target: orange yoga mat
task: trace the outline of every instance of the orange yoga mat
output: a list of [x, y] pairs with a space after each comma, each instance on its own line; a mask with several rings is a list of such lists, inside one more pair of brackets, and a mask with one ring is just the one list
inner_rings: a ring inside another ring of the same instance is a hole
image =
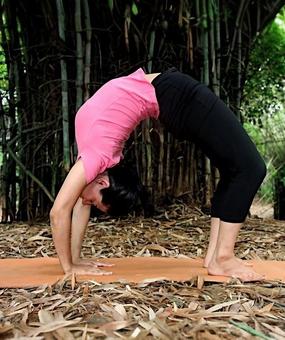
[[[175, 258], [157, 257], [131, 257], [129, 258], [119, 258], [99, 259], [100, 262], [113, 263], [114, 267], [109, 267], [101, 268], [108, 271], [112, 271], [113, 275], [103, 276], [77, 276], [76, 281], [82, 281], [87, 279], [101, 283], [116, 282], [121, 281], [138, 283], [158, 280], [185, 281], [198, 276], [202, 277], [204, 281], [221, 282], [226, 282], [230, 280], [228, 277], [207, 275], [207, 271], [202, 265], [202, 259]], [[0, 259], [0, 288], [24, 288], [56, 283], [60, 279], [64, 278], [64, 274], [57, 258], [41, 257], [43, 258]], [[265, 279], [270, 280], [280, 280], [285, 282], [285, 261], [248, 261], [253, 264], [253, 268], [259, 273], [265, 275]]]

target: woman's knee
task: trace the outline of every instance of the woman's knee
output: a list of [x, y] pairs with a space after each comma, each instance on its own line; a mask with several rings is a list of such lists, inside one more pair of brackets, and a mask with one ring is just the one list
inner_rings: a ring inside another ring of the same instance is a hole
[[258, 173], [261, 180], [262, 182], [265, 177], [267, 173], [267, 168], [265, 163], [263, 159], [262, 159], [260, 163]]
[[250, 165], [249, 165], [246, 171], [246, 177], [250, 179], [250, 181], [254, 183], [255, 185], [259, 187], [264, 179], [266, 175], [267, 171], [267, 169], [266, 165], [264, 161], [261, 157], [259, 157]]

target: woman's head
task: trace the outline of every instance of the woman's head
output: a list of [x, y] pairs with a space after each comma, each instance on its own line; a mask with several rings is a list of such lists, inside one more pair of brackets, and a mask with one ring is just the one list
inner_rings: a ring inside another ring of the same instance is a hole
[[115, 216], [125, 215], [136, 207], [140, 199], [142, 190], [142, 185], [137, 173], [136, 170], [119, 165], [114, 167], [107, 170], [108, 177], [109, 181], [109, 186], [99, 190], [102, 195], [102, 203], [108, 207], [108, 213]]
[[102, 197], [101, 190], [105, 188], [109, 187], [109, 178], [107, 172], [104, 172], [96, 177], [95, 180], [90, 183], [85, 187], [80, 196], [82, 200], [82, 204], [85, 205], [89, 205], [96, 208], [98, 210], [105, 213], [108, 212], [109, 206], [106, 205], [102, 203]]
[[118, 165], [97, 176], [95, 180], [86, 186], [81, 195], [82, 203], [84, 204], [93, 206], [102, 212], [115, 216], [125, 215], [131, 211], [139, 207], [143, 209], [144, 215], [147, 217], [151, 216], [154, 212], [154, 208], [149, 199], [149, 194], [141, 183], [137, 173], [133, 168], [129, 168], [125, 166]]

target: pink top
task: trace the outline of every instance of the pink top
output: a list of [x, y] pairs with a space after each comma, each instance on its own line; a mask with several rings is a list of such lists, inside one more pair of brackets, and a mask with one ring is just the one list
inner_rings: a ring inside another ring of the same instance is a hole
[[107, 169], [119, 163], [123, 156], [122, 152], [125, 142], [129, 137], [131, 133], [141, 121], [149, 117], [158, 118], [159, 110], [154, 87], [145, 77], [144, 71], [140, 68], [135, 72], [127, 76], [114, 79], [108, 82], [104, 85], [89, 99], [81, 106], [76, 115], [75, 120], [75, 131], [78, 148], [78, 158], [82, 159], [85, 171], [85, 176], [88, 184], [92, 181], [101, 173]]

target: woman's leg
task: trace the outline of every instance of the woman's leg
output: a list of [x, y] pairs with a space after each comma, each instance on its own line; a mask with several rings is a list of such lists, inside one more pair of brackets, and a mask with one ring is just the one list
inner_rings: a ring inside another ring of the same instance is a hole
[[238, 278], [244, 281], [253, 281], [262, 280], [264, 277], [256, 272], [246, 264], [241, 262], [240, 259], [236, 258], [234, 254], [234, 248], [238, 234], [242, 225], [241, 223], [231, 223], [220, 221], [219, 230], [216, 247], [212, 258], [209, 263], [208, 268], [208, 273], [212, 275], [222, 275], [234, 277]]
[[[160, 109], [160, 119], [167, 129], [180, 139], [188, 139], [196, 141], [215, 166], [220, 170], [221, 180], [213, 199], [212, 206], [213, 225], [211, 233], [209, 252], [207, 260], [212, 271], [228, 272], [223, 266], [220, 254], [227, 250], [227, 259], [233, 252], [233, 248], [228, 248], [224, 242], [230, 242], [234, 245], [241, 224], [245, 219], [254, 196], [265, 175], [265, 166], [254, 145], [234, 115], [221, 100], [216, 97], [211, 91], [204, 86], [200, 85], [190, 77], [177, 72], [172, 72], [158, 76], [153, 80]], [[228, 260], [226, 264], [231, 264], [232, 270], [236, 273], [236, 257]], [[247, 268], [245, 272], [246, 278], [250, 276]], [[220, 225], [216, 223], [220, 218]], [[244, 279], [241, 273], [240, 278]], [[215, 240], [216, 245], [214, 250]]]
[[[208, 269], [209, 264], [212, 260], [214, 258], [214, 254], [217, 246], [218, 240], [218, 236], [220, 227], [220, 223], [225, 223], [218, 218], [212, 217], [211, 220], [209, 242], [206, 255], [204, 261], [204, 267]], [[252, 266], [252, 264], [237, 258], [237, 260], [247, 266]]]
[[205, 266], [208, 266], [209, 273], [220, 275], [235, 276], [245, 281], [258, 280], [262, 277], [234, 256], [234, 246], [242, 223], [245, 219], [254, 196], [264, 178], [266, 169], [263, 161], [257, 151], [254, 145], [232, 112], [220, 101], [218, 101], [202, 129], [197, 143], [205, 153], [220, 170], [221, 179], [212, 201], [212, 212], [211, 229], [209, 246], [205, 261]]
[[207, 268], [209, 264], [213, 257], [216, 247], [218, 238], [220, 223], [220, 219], [215, 217], [212, 217], [211, 220], [211, 225], [209, 242], [206, 256], [204, 260], [204, 267], [206, 267]]

